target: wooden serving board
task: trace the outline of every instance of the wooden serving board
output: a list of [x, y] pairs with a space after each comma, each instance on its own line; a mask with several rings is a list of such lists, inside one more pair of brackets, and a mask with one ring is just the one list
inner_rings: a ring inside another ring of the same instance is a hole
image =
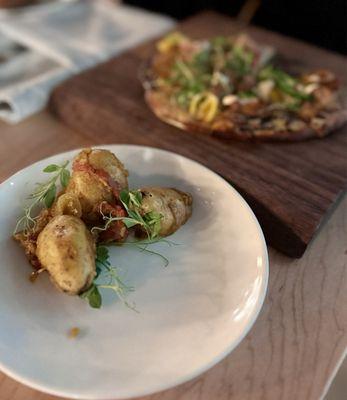
[[[158, 120], [144, 103], [142, 87], [138, 79], [139, 66], [153, 51], [153, 42], [150, 42], [70, 79], [62, 84], [53, 92], [50, 103], [51, 110], [68, 125], [90, 137], [98, 136], [98, 141], [106, 143], [132, 143], [159, 147], [176, 152], [201, 162], [230, 181], [248, 201], [259, 220], [269, 244], [291, 257], [300, 257], [333, 207], [347, 188], [347, 126], [326, 138], [297, 143], [249, 143], [221, 140], [213, 137], [181, 131]], [[337, 74], [343, 83], [347, 83], [347, 58], [259, 28], [249, 27], [248, 31], [257, 41], [272, 45], [278, 50], [288, 67], [329, 68]], [[190, 35], [201, 38], [231, 33], [235, 27], [233, 19], [206, 11], [184, 22], [177, 28]]]

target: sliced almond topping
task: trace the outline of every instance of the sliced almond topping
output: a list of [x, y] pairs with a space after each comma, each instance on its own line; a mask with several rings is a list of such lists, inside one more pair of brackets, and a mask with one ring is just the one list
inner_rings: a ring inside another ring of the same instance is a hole
[[225, 106], [228, 106], [233, 104], [238, 101], [238, 97], [235, 95], [226, 95], [228, 96], [224, 96], [222, 100], [222, 104]]
[[319, 83], [320, 81], [321, 80], [319, 75], [317, 74], [309, 74], [311, 75], [307, 75], [306, 78], [307, 82], [312, 83]]
[[306, 128], [306, 125], [304, 121], [300, 120], [292, 120], [288, 125], [289, 130], [294, 131], [299, 131]]
[[275, 86], [275, 84], [273, 80], [267, 79], [268, 80], [264, 80], [258, 83], [257, 88], [257, 93], [261, 99], [265, 101], [269, 100], [270, 96], [271, 93]]
[[310, 94], [314, 92], [315, 90], [319, 88], [319, 85], [316, 83], [311, 83], [307, 85], [303, 88], [303, 90], [306, 94]]

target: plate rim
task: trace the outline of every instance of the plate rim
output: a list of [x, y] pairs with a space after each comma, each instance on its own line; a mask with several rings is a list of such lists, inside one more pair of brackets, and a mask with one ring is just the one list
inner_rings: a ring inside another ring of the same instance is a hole
[[121, 147], [143, 151], [147, 149], [162, 152], [177, 157], [194, 164], [203, 169], [205, 173], [211, 174], [220, 181], [228, 186], [238, 198], [240, 202], [244, 204], [251, 218], [255, 224], [261, 244], [263, 254], [262, 273], [262, 285], [258, 299], [246, 326], [241, 335], [221, 352], [216, 356], [199, 368], [179, 379], [176, 379], [175, 383], [169, 386], [159, 384], [154, 387], [154, 385], [147, 390], [135, 393], [129, 393], [121, 397], [116, 397], [110, 393], [106, 396], [93, 395], [87, 396], [64, 390], [54, 388], [22, 376], [16, 373], [13, 369], [7, 368], [0, 359], [0, 370], [14, 380], [31, 388], [52, 395], [59, 396], [64, 398], [94, 400], [118, 400], [151, 395], [165, 390], [169, 390], [190, 381], [208, 371], [234, 351], [248, 334], [256, 321], [264, 304], [268, 288], [269, 278], [269, 259], [267, 246], [263, 232], [258, 220], [248, 203], [234, 187], [234, 186], [216, 172], [199, 162], [175, 152], [157, 147], [144, 145], [121, 143], [115, 144], [99, 144], [75, 148], [43, 158], [22, 168], [0, 183], [0, 189], [26, 170], [42, 162], [58, 156], [62, 156], [88, 148], [93, 148], [106, 149], [111, 151], [115, 147]]

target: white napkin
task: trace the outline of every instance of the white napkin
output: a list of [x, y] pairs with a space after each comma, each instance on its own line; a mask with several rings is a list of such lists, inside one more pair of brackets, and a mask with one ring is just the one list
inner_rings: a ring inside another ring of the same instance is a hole
[[[8, 122], [15, 123], [40, 110], [45, 106], [52, 88], [71, 74], [81, 71], [141, 42], [158, 35], [169, 29], [174, 25], [174, 21], [170, 18], [131, 7], [122, 5], [116, 5], [108, 0], [79, 0], [67, 2], [56, 2], [34, 7], [30, 7], [19, 12], [1, 14], [0, 19], [0, 31], [4, 36], [0, 42], [0, 54], [7, 55], [7, 61], [0, 63], [0, 117]], [[25, 49], [13, 49], [13, 41], [25, 47]]]

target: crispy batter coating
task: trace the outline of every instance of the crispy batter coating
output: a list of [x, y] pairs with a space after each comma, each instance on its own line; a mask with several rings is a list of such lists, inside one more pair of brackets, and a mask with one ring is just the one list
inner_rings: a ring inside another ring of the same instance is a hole
[[71, 193], [62, 193], [57, 199], [54, 203], [51, 211], [53, 216], [64, 215], [72, 215], [80, 218], [82, 215], [82, 207], [78, 198], [78, 197]]
[[97, 205], [104, 201], [110, 203], [114, 203], [119, 194], [119, 191], [128, 187], [127, 177], [128, 173], [121, 162], [118, 160], [114, 154], [107, 150], [95, 149], [97, 150], [85, 149], [78, 154], [74, 159], [72, 176], [66, 189], [65, 193], [72, 195], [78, 198], [82, 209], [82, 217], [85, 221], [90, 222], [94, 221], [96, 217], [94, 210]]
[[41, 266], [36, 254], [37, 240], [38, 235], [44, 228], [47, 224], [51, 218], [50, 210], [44, 208], [40, 213], [36, 220], [36, 223], [32, 230], [28, 231], [22, 231], [17, 233], [13, 235], [13, 238], [20, 243], [20, 244], [24, 249], [25, 254], [32, 267], [37, 270], [41, 268]]
[[111, 178], [115, 182], [119, 185], [119, 190], [128, 188], [128, 182], [127, 178], [128, 176], [128, 172], [124, 166], [118, 158], [111, 152], [107, 150], [99, 149], [93, 149], [88, 154], [88, 160], [90, 165], [97, 170], [102, 170], [106, 172]]

